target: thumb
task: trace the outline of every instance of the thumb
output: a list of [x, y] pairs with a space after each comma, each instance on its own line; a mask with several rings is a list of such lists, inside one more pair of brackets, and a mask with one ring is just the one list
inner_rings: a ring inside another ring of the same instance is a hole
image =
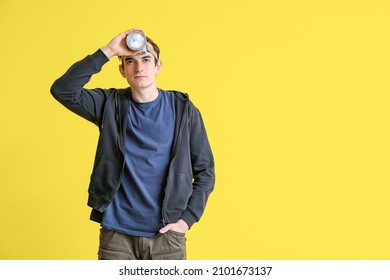
[[172, 226], [173, 225], [169, 224], [165, 226], [159, 230], [159, 233], [163, 234], [170, 230]]

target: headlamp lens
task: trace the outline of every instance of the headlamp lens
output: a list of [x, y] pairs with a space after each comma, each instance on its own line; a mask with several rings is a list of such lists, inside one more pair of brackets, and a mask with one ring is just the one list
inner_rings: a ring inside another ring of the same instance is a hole
[[133, 30], [127, 35], [126, 40], [127, 47], [132, 51], [133, 51], [145, 53], [149, 51], [156, 59], [157, 60], [159, 59], [157, 54], [154, 50], [150, 45], [147, 45], [147, 38], [145, 34], [140, 30]]
[[129, 49], [133, 51], [138, 51], [143, 50], [141, 51], [146, 52], [146, 41], [147, 43], [146, 37], [144, 33], [140, 31], [133, 31], [127, 35], [126, 39], [126, 43]]

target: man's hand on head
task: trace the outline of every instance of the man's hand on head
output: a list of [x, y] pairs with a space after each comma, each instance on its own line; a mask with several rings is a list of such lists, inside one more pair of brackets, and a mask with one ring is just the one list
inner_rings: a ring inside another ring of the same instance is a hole
[[134, 54], [131, 50], [129, 50], [126, 44], [126, 36], [131, 32], [135, 30], [139, 30], [141, 31], [143, 30], [136, 28], [132, 28], [134, 29], [131, 29], [121, 33], [114, 38], [106, 45], [101, 48], [101, 49], [105, 55], [109, 58], [113, 57], [114, 56], [128, 56]]

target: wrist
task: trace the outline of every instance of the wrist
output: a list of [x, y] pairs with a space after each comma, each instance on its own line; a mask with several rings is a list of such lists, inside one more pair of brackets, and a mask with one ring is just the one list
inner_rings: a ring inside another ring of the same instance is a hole
[[189, 226], [185, 220], [181, 219], [180, 218], [177, 222], [178, 224], [188, 229], [189, 229]]
[[110, 58], [114, 56], [116, 54], [107, 46], [103, 46], [105, 47], [100, 48], [103, 53], [108, 57], [106, 58]]

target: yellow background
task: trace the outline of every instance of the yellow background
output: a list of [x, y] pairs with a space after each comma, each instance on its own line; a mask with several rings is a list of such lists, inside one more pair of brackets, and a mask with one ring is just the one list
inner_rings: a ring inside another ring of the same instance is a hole
[[[390, 2], [386, 0], [312, 0], [170, 1], [88, 1], [78, 0], [54, 1], [0, 0], [1, 43], [0, 66], [1, 91], [0, 114], [0, 259], [96, 259], [99, 225], [89, 220], [90, 209], [86, 206], [89, 177], [92, 167], [98, 133], [95, 126], [68, 111], [51, 97], [49, 89], [54, 80], [64, 73], [71, 64], [98, 49], [119, 33], [131, 27], [142, 27], [160, 46], [163, 69], [157, 78], [160, 88], [186, 91], [202, 112], [216, 159], [217, 184], [201, 222], [195, 225], [188, 234], [188, 259], [390, 259], [390, 188], [389, 77], [390, 54]], [[92, 87], [126, 87], [126, 81], [119, 75], [117, 59], [112, 59], [87, 86]]]

